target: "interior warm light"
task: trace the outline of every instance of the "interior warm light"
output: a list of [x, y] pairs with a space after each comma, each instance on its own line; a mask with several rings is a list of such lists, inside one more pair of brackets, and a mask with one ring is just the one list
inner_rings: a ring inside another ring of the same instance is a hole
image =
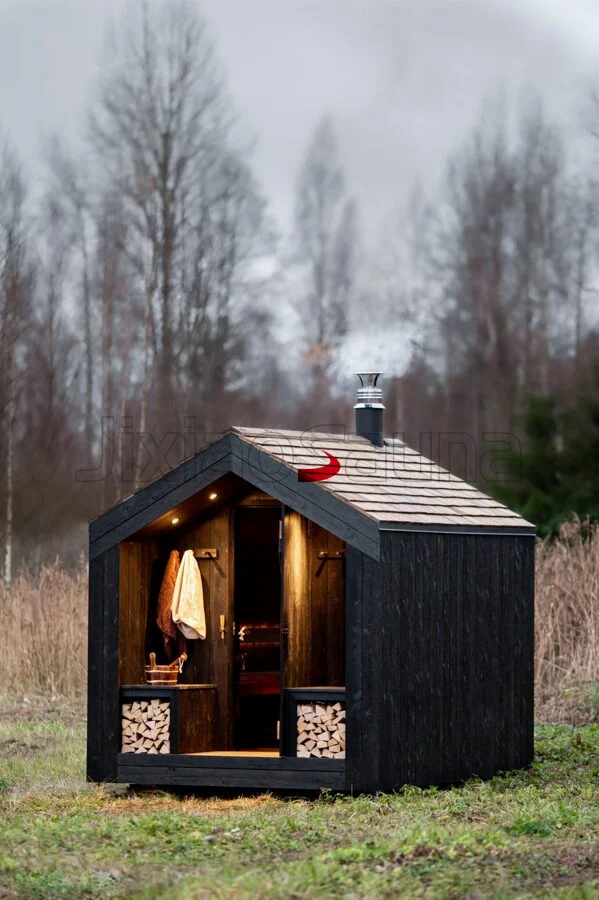
[[215, 492], [213, 492], [209, 494], [209, 499], [212, 501], [217, 499], [218, 498], [218, 494]]
[[178, 517], [173, 517], [171, 520], [171, 524], [174, 525], [176, 525], [180, 522], [180, 518]]

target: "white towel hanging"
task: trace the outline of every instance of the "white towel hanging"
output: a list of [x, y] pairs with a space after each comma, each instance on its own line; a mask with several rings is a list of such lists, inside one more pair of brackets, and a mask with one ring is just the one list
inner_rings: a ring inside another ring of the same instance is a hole
[[187, 550], [183, 555], [176, 580], [171, 607], [172, 618], [174, 622], [187, 639], [206, 639], [206, 626], [202, 579], [198, 564], [192, 550]]

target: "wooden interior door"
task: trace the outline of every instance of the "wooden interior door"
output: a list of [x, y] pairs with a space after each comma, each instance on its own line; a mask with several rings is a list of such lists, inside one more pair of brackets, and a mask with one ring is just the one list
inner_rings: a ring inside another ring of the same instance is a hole
[[268, 502], [238, 504], [235, 532], [235, 589], [234, 600], [236, 631], [234, 666], [235, 720], [235, 749], [274, 749], [278, 746], [277, 727], [280, 712], [281, 654], [280, 625], [281, 608], [280, 533], [280, 504], [268, 498]]

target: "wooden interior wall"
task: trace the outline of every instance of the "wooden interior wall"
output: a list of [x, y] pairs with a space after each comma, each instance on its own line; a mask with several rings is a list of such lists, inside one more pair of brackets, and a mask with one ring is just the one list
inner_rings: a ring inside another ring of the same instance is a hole
[[289, 630], [285, 687], [343, 686], [345, 681], [345, 564], [343, 559], [319, 560], [319, 552], [334, 554], [345, 549], [345, 542], [294, 511], [287, 511], [285, 518], [284, 554], [284, 585], [286, 624]]
[[[207, 633], [206, 640], [188, 641], [188, 660], [184, 668], [182, 683], [214, 683], [217, 689], [216, 730], [216, 748], [231, 749], [233, 740], [232, 703], [233, 594], [232, 539], [232, 513], [229, 507], [223, 507], [214, 517], [201, 523], [181, 537], [178, 545], [181, 553], [188, 549], [216, 549], [219, 557], [215, 560], [198, 560], [203, 583]], [[225, 615], [225, 639], [220, 636], [220, 615]]]
[[120, 544], [119, 591], [119, 680], [121, 685], [137, 685], [145, 683], [146, 640], [148, 617], [151, 596], [156, 590], [158, 574], [159, 545], [155, 542], [140, 542], [128, 541]]
[[309, 686], [310, 664], [310, 641], [304, 638], [304, 624], [308, 611], [308, 559], [307, 520], [300, 514], [289, 510], [285, 515], [284, 532], [284, 594], [285, 616], [284, 624], [288, 629], [286, 664], [284, 683], [286, 687]]
[[250, 491], [242, 498], [237, 501], [236, 506], [244, 507], [247, 506], [253, 507], [260, 506], [280, 506], [279, 502], [270, 495], [265, 492], [258, 489], [255, 489]]

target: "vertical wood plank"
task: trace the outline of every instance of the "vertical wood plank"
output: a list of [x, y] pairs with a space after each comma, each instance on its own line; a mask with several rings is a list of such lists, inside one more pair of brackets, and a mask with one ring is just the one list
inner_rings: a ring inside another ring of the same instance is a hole
[[[301, 605], [299, 620], [302, 633], [299, 639], [308, 642], [308, 651], [304, 685], [309, 686], [327, 686], [327, 660], [329, 652], [329, 634], [327, 624], [329, 562], [321, 563], [317, 557], [319, 551], [328, 552], [328, 537], [326, 531], [308, 520], [305, 520], [305, 530], [307, 542], [306, 560], [307, 564], [307, 575], [306, 588], [309, 596], [299, 601]], [[306, 598], [310, 611], [306, 609]]]
[[425, 623], [419, 646], [420, 657], [426, 657], [428, 643], [429, 663], [428, 683], [429, 711], [427, 752], [428, 756], [425, 780], [437, 785], [442, 777], [441, 765], [442, 745], [442, 728], [444, 699], [443, 694], [443, 636], [442, 631], [443, 607], [443, 557], [444, 535], [434, 535], [434, 540], [430, 542], [430, 554], [427, 567], [422, 568], [423, 573], [429, 572], [429, 585], [423, 584], [422, 603], [425, 615]]
[[102, 686], [102, 748], [103, 752], [102, 767], [102, 779], [106, 781], [116, 780], [117, 774], [116, 762], [121, 740], [121, 721], [119, 705], [119, 573], [120, 551], [117, 545], [103, 553], [104, 567], [103, 647]]
[[[339, 561], [333, 560], [327, 563], [326, 567], [327, 575], [327, 597], [325, 631], [327, 638], [326, 671], [326, 684], [332, 686], [345, 686], [345, 589], [346, 567], [345, 559]], [[331, 533], [327, 531], [327, 549], [330, 554], [347, 553], [346, 543]]]
[[87, 780], [98, 782], [103, 779], [103, 687], [104, 603], [105, 575], [104, 556], [102, 555], [90, 561], [89, 570], [88, 639], [87, 734]]
[[529, 599], [534, 592], [534, 539], [519, 540], [514, 562], [517, 575], [516, 601], [514, 605], [515, 658], [514, 662], [515, 680], [515, 696], [514, 700], [515, 716], [516, 765], [525, 766], [533, 759], [534, 751], [534, 606]]
[[363, 691], [362, 687], [363, 667], [362, 663], [363, 631], [362, 606], [363, 590], [363, 553], [348, 544], [346, 555], [346, 673], [345, 677], [346, 691], [347, 738], [346, 749], [346, 789], [353, 794], [363, 790], [362, 775], [363, 748], [362, 743], [362, 705]]
[[312, 617], [311, 600], [308, 582], [309, 565], [308, 554], [307, 521], [304, 517], [292, 510], [288, 510], [285, 516], [284, 554], [284, 590], [287, 624], [289, 629], [287, 663], [285, 677], [285, 687], [298, 687], [309, 686], [311, 643], [311, 631], [305, 627]]
[[178, 753], [198, 753], [218, 749], [216, 737], [216, 693], [214, 689], [192, 689], [174, 691], [178, 705]]
[[506, 673], [512, 665], [510, 658], [509, 643], [503, 630], [502, 608], [512, 602], [508, 590], [507, 571], [510, 567], [510, 545], [503, 541], [501, 537], [493, 537], [487, 542], [478, 542], [478, 556], [482, 570], [487, 572], [486, 583], [487, 613], [484, 625], [484, 635], [489, 647], [486, 660], [484, 683], [485, 717], [484, 727], [488, 735], [486, 754], [483, 769], [487, 778], [506, 766], [507, 756], [506, 711], [509, 704], [508, 695], [506, 691]]
[[[216, 720], [215, 730], [217, 745], [230, 750], [233, 746], [234, 713], [233, 706], [233, 658], [234, 646], [233, 623], [234, 616], [233, 595], [233, 511], [225, 508], [220, 515], [210, 521], [210, 546], [219, 548], [219, 567], [212, 562], [206, 560], [203, 565], [212, 567], [209, 572], [212, 597], [210, 635], [212, 647], [211, 667], [208, 680], [217, 685]], [[220, 615], [225, 615], [225, 639], [220, 636]]]
[[444, 619], [445, 632], [444, 641], [447, 651], [447, 668], [444, 681], [444, 703], [446, 710], [447, 727], [445, 740], [447, 744], [445, 752], [446, 766], [443, 772], [443, 779], [450, 783], [459, 780], [463, 771], [463, 746], [465, 738], [466, 720], [465, 681], [462, 662], [465, 643], [463, 613], [464, 608], [465, 578], [464, 543], [455, 535], [452, 539], [445, 542], [447, 559], [445, 581], [446, 613]]
[[134, 542], [122, 542], [120, 546], [119, 601], [119, 677], [120, 685], [132, 684], [129, 673], [129, 654], [132, 642], [130, 631], [130, 625], [133, 617], [129, 609], [132, 590], [130, 582], [134, 566], [132, 558], [135, 546]]
[[501, 614], [501, 625], [505, 640], [504, 665], [505, 677], [504, 688], [506, 697], [504, 725], [505, 735], [505, 753], [507, 761], [507, 768], [511, 768], [517, 765], [515, 727], [516, 655], [510, 651], [510, 646], [515, 650], [515, 615], [514, 602], [510, 602], [510, 598], [516, 597], [518, 589], [518, 576], [508, 554], [504, 554], [503, 562], [507, 601], [502, 605]]
[[305, 613], [302, 617], [302, 626], [310, 646], [306, 676], [308, 686], [344, 686], [345, 679], [345, 560], [336, 558], [321, 561], [317, 554], [324, 552], [332, 556], [345, 550], [345, 542], [314, 523], [307, 521], [307, 558], [309, 573], [307, 588], [309, 592], [309, 618]]
[[400, 757], [403, 762], [403, 769], [395, 776], [400, 775], [402, 780], [408, 783], [421, 784], [420, 763], [422, 756], [422, 743], [425, 732], [425, 724], [423, 720], [422, 704], [423, 678], [425, 674], [425, 668], [417, 647], [417, 635], [422, 634], [423, 622], [422, 597], [420, 580], [425, 562], [423, 555], [424, 545], [411, 535], [406, 534], [391, 538], [392, 544], [401, 544], [403, 564], [396, 576], [401, 578], [401, 592], [402, 596], [401, 617], [398, 626], [400, 636], [398, 652], [402, 658], [401, 679], [398, 685], [400, 700], [404, 711], [402, 735], [403, 752]]
[[[119, 544], [119, 675], [121, 685], [143, 684], [145, 679], [145, 665], [147, 661], [147, 636], [149, 631], [157, 632], [155, 625], [157, 592], [159, 587], [156, 576], [162, 574], [157, 570], [164, 568], [165, 560], [161, 566], [157, 566], [159, 555], [159, 544], [155, 542], [130, 541]], [[149, 649], [157, 649], [154, 638]]]
[[480, 778], [485, 778], [490, 754], [490, 740], [489, 727], [491, 711], [486, 691], [488, 676], [492, 663], [494, 637], [490, 632], [489, 624], [492, 597], [489, 592], [489, 582], [486, 564], [494, 565], [495, 561], [492, 555], [487, 552], [486, 540], [473, 540], [469, 535], [465, 540], [470, 564], [468, 568], [468, 594], [464, 597], [465, 609], [470, 625], [471, 646], [469, 656], [469, 678], [470, 694], [469, 707], [471, 712], [469, 741], [470, 755], [469, 771]]
[[[383, 602], [377, 602], [377, 597], [381, 597], [381, 588], [379, 563], [364, 555], [362, 565], [362, 629], [361, 633], [362, 647], [362, 694], [361, 715], [362, 789], [366, 791], [375, 791], [380, 789], [381, 781], [381, 760], [385, 755], [387, 748], [381, 748], [381, 717], [384, 713], [384, 702], [388, 700], [388, 688], [390, 673], [383, 670], [383, 666], [388, 664], [393, 665], [393, 661], [383, 659], [382, 652], [383, 629], [389, 625], [385, 619]], [[386, 688], [384, 699], [382, 696], [383, 684]], [[348, 732], [348, 745], [350, 739]]]
[[384, 662], [381, 671], [380, 740], [380, 778], [382, 783], [394, 784], [399, 781], [402, 767], [402, 757], [406, 747], [403, 732], [402, 710], [406, 708], [401, 694], [406, 681], [401, 678], [400, 661], [404, 656], [401, 642], [406, 636], [403, 626], [404, 618], [402, 603], [401, 585], [398, 577], [402, 568], [402, 556], [400, 543], [395, 540], [389, 541], [383, 540], [381, 548], [380, 576], [381, 598], [386, 597], [381, 617], [381, 660], [392, 660], [392, 672], [387, 672]]

